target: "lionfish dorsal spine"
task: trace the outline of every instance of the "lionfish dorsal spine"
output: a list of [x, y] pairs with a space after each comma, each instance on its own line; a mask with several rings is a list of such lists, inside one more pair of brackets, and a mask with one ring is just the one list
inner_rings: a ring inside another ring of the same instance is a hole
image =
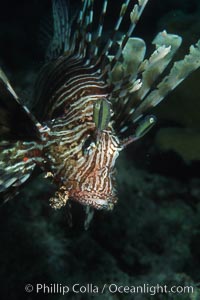
[[[117, 20], [115, 25], [110, 36], [109, 36], [108, 40], [101, 53], [100, 52], [100, 57], [108, 55], [111, 48], [114, 44], [115, 42], [115, 38], [116, 34], [120, 28], [120, 26], [122, 22], [126, 12], [129, 4], [131, 0], [127, 0], [122, 4], [120, 12], [119, 17]], [[105, 13], [104, 14], [105, 16]], [[102, 35], [102, 32], [101, 33]]]
[[111, 64], [110, 69], [112, 70], [118, 61], [126, 44], [127, 44], [128, 39], [130, 38], [143, 12], [145, 7], [147, 4], [149, 0], [142, 0], [137, 2], [139, 3], [137, 4], [135, 4], [130, 14], [130, 16], [131, 22], [128, 30], [124, 36], [120, 44], [118, 44], [119, 46], [117, 51], [111, 62]]
[[52, 0], [52, 6], [53, 28], [53, 36], [47, 49], [46, 54], [46, 60], [48, 61], [56, 58], [69, 49], [70, 42], [70, 37], [71, 31], [69, 18], [67, 5], [65, 0]]
[[41, 163], [42, 159], [42, 137], [41, 130], [42, 126], [32, 114], [26, 106], [22, 104], [3, 71], [0, 68], [0, 114], [1, 118], [0, 127], [0, 137], [1, 135], [0, 144], [0, 192], [4, 201], [8, 200], [18, 193], [18, 189], [31, 175], [36, 165], [36, 162]]
[[101, 12], [99, 20], [99, 24], [97, 28], [96, 34], [94, 36], [91, 47], [91, 53], [95, 58], [98, 55], [99, 47], [103, 30], [104, 20], [107, 10], [108, 0], [104, 0], [102, 8], [102, 12]]

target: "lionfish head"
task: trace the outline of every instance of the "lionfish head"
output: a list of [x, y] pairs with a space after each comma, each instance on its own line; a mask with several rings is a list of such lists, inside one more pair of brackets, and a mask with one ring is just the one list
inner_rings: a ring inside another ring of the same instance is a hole
[[62, 178], [62, 185], [56, 194], [54, 198], [51, 198], [51, 204], [55, 209], [65, 205], [68, 199], [76, 201], [84, 205], [87, 205], [96, 209], [101, 209], [112, 210], [114, 205], [117, 201], [115, 185], [115, 162], [121, 149], [119, 139], [114, 135], [112, 131], [108, 129], [101, 132], [94, 131], [92, 134], [87, 134], [82, 142], [72, 148], [72, 155], [67, 159], [65, 168], [59, 178]]

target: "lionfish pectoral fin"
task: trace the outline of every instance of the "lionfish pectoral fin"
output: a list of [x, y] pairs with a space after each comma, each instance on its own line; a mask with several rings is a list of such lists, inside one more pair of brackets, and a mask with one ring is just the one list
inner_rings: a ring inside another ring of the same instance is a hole
[[38, 140], [40, 137], [38, 126], [39, 125], [37, 121], [27, 108], [21, 104], [19, 99], [9, 82], [4, 72], [0, 68], [0, 140]]
[[30, 176], [35, 166], [35, 162], [28, 156], [28, 149], [37, 145], [40, 140], [40, 134], [39, 127], [41, 126], [27, 108], [21, 104], [19, 99], [9, 82], [4, 72], [0, 69], [0, 188], [1, 198], [7, 200], [17, 193], [18, 187], [24, 183]]
[[35, 163], [33, 160], [26, 157], [26, 149], [22, 150], [20, 146], [20, 142], [15, 142], [1, 141], [0, 144], [0, 188], [1, 198], [6, 201], [14, 197], [18, 193], [19, 187], [25, 183], [29, 178], [33, 171], [35, 167]]
[[2, 172], [1, 166], [0, 169], [0, 205], [4, 205], [7, 202], [12, 199], [19, 194], [23, 187], [24, 187], [25, 183], [29, 178], [35, 166], [34, 164], [31, 173], [22, 175], [22, 172], [8, 173], [6, 171]]

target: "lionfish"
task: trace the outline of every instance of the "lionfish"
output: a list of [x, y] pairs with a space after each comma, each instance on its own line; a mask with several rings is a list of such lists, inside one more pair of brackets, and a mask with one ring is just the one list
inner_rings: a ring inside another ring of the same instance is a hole
[[[57, 187], [57, 190], [50, 200], [51, 206], [57, 208], [64, 206], [68, 200], [74, 200], [90, 208], [112, 210], [117, 200], [115, 173], [115, 163], [120, 151], [143, 136], [155, 124], [156, 118], [152, 115], [148, 115], [149, 109], [159, 104], [165, 96], [186, 78], [189, 74], [200, 66], [200, 39], [196, 45], [191, 45], [189, 53], [181, 60], [174, 63], [169, 71], [168, 76], [163, 74], [181, 44], [181, 37], [163, 31], [157, 34], [153, 42], [155, 49], [149, 58], [145, 58], [146, 50], [145, 42], [141, 39], [132, 37], [134, 29], [147, 3], [152, 1], [144, 0], [126, 0], [122, 3], [121, 8], [112, 32], [106, 39], [105, 24], [104, 20], [107, 13], [108, 0], [102, 1], [102, 9], [99, 14], [94, 8], [94, 0], [82, 0], [82, 6], [79, 13], [69, 19], [68, 8], [64, 0], [52, 0], [53, 30], [52, 38], [46, 50], [45, 62], [38, 76], [33, 95], [33, 102], [37, 108], [38, 113], [34, 115], [23, 103], [16, 94], [4, 73], [0, 69], [0, 132], [1, 136], [0, 145], [0, 191], [3, 197], [7, 200], [17, 193], [20, 186], [24, 184], [31, 175], [36, 166], [39, 166], [46, 177], [50, 177]], [[129, 17], [129, 27], [126, 33], [119, 38], [122, 22]]]

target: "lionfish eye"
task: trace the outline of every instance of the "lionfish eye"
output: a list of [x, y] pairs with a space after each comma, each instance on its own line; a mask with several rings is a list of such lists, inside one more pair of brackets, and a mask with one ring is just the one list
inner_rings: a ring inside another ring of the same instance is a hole
[[84, 155], [86, 155], [90, 154], [95, 146], [95, 144], [94, 137], [92, 137], [91, 135], [87, 137], [83, 145], [82, 150]]

